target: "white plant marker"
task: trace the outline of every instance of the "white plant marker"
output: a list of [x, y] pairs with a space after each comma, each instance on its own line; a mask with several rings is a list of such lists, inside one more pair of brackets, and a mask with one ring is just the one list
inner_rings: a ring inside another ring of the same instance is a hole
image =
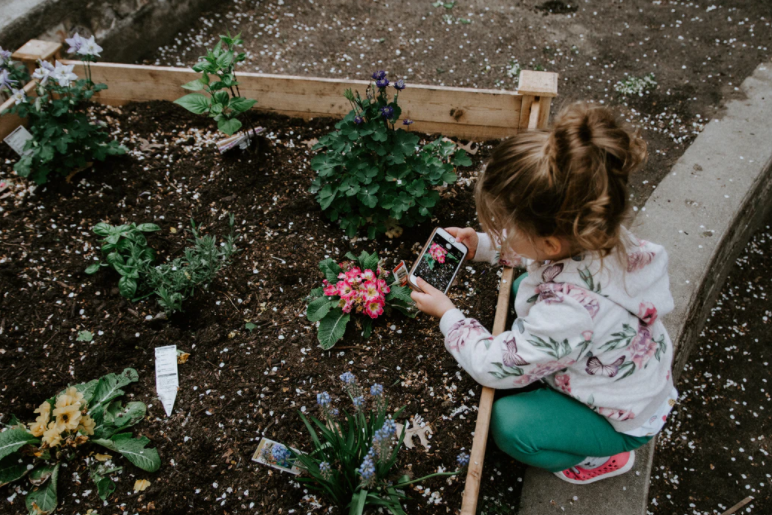
[[20, 125], [3, 140], [21, 157], [24, 153], [23, 151], [26, 141], [32, 139], [32, 136], [24, 126]]
[[156, 387], [158, 396], [162, 403], [167, 416], [171, 416], [176, 396], [179, 383], [177, 365], [177, 356], [176, 345], [160, 347], [155, 348], [156, 368]]

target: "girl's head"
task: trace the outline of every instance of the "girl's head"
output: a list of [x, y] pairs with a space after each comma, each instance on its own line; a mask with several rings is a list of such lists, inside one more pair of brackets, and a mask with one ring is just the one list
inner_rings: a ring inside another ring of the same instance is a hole
[[621, 235], [620, 227], [628, 211], [628, 176], [646, 160], [646, 144], [641, 138], [625, 130], [608, 109], [577, 103], [566, 107], [556, 119], [552, 129], [525, 131], [501, 143], [494, 151], [477, 185], [475, 196], [478, 213], [483, 229], [494, 238], [502, 240], [506, 231], [506, 242], [516, 253], [538, 260], [561, 259], [585, 250], [596, 251], [605, 256], [619, 246]]

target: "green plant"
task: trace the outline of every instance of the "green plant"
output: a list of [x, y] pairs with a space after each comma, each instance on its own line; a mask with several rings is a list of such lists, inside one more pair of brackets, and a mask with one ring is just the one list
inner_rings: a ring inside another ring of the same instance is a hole
[[143, 233], [159, 231], [161, 227], [150, 223], [136, 225], [135, 223], [116, 226], [100, 223], [92, 228], [93, 232], [103, 237], [101, 250], [105, 261], [92, 264], [84, 271], [88, 274], [93, 274], [103, 267], [111, 267], [120, 275], [119, 288], [120, 294], [134, 302], [155, 294], [159, 304], [168, 314], [182, 310], [182, 303], [192, 295], [197, 287], [206, 288], [220, 270], [238, 250], [235, 245], [234, 218], [231, 214], [229, 219], [230, 233], [218, 246], [217, 239], [213, 236], [200, 234], [195, 222], [191, 220], [193, 239], [193, 246], [184, 249], [182, 256], [160, 265], [154, 265], [156, 257], [154, 250], [148, 246], [147, 241]]
[[410, 296], [410, 289], [395, 282], [389, 285], [386, 280], [389, 274], [383, 267], [376, 253], [370, 254], [364, 251], [357, 257], [350, 252], [345, 255], [350, 260], [338, 263], [329, 258], [319, 263], [319, 268], [324, 273], [323, 287], [312, 290], [308, 298], [307, 319], [312, 322], [319, 322], [318, 333], [318, 340], [322, 349], [329, 349], [342, 338], [352, 314], [361, 315], [358, 323], [362, 328], [364, 337], [369, 338], [373, 325], [373, 321], [386, 312], [395, 309], [410, 317], [415, 317], [417, 313], [413, 308], [414, 304]]
[[[455, 166], [468, 166], [473, 164], [463, 149], [457, 149], [454, 143], [440, 139], [419, 147], [419, 136], [395, 127], [402, 113], [398, 103], [399, 92], [406, 87], [403, 80], [397, 80], [393, 86], [397, 91], [392, 100], [388, 99], [387, 88], [390, 84], [384, 71], [373, 73], [375, 83], [368, 86], [365, 99], [348, 89], [345, 94], [353, 109], [335, 126], [337, 130], [320, 138], [314, 149], [322, 151], [310, 161], [317, 175], [310, 188], [324, 212], [332, 221], [336, 221], [349, 237], [355, 236], [361, 229], [366, 228], [368, 237], [373, 238], [396, 226], [412, 226], [429, 218], [440, 197], [435, 188], [445, 183], [451, 184], [456, 182]], [[410, 125], [412, 121], [404, 120], [402, 125]]]
[[625, 79], [624, 81], [618, 82], [614, 85], [614, 90], [622, 96], [643, 96], [658, 86], [653, 72], [642, 77], [636, 77], [632, 76]]
[[102, 49], [91, 38], [86, 40], [77, 35], [67, 41], [74, 46], [69, 50], [77, 52], [80, 59], [86, 63], [86, 79], [80, 79], [73, 73], [74, 65], [64, 65], [58, 61], [53, 65], [44, 61], [39, 62], [39, 68], [31, 75], [37, 81], [35, 101], [26, 97], [23, 90], [12, 90], [15, 105], [1, 114], [11, 113], [29, 119], [29, 130], [32, 136], [25, 144], [22, 156], [14, 166], [14, 170], [22, 177], [30, 177], [36, 184], [45, 184], [52, 173], [56, 175], [67, 175], [89, 166], [94, 161], [104, 161], [108, 156], [124, 154], [127, 150], [110, 137], [103, 123], [92, 124], [86, 114], [78, 109], [96, 93], [107, 88], [106, 84], [95, 84], [91, 79], [90, 63], [95, 61]]
[[103, 237], [101, 251], [106, 260], [91, 265], [85, 270], [85, 274], [94, 274], [102, 267], [111, 267], [121, 276], [118, 285], [120, 294], [125, 298], [132, 299], [136, 296], [141, 275], [155, 260], [155, 252], [152, 248], [148, 247], [147, 240], [143, 233], [160, 231], [160, 227], [156, 224], [148, 223], [137, 225], [133, 223], [117, 226], [113, 226], [106, 223], [100, 223], [93, 227], [92, 231], [96, 234]]
[[[346, 372], [339, 377], [344, 383], [344, 389], [354, 406], [354, 413], [343, 412], [343, 416], [338, 419], [338, 410], [332, 407], [332, 398], [326, 391], [317, 395], [317, 400], [322, 412], [322, 420], [299, 413], [311, 439], [313, 450], [309, 454], [298, 453], [286, 446], [295, 464], [303, 468], [308, 476], [297, 478], [310, 489], [318, 492], [342, 509], [348, 507], [350, 515], [361, 515], [367, 507], [373, 510], [384, 509], [393, 515], [405, 515], [401, 504], [407, 497], [402, 489], [411, 484], [418, 483], [434, 477], [452, 476], [460, 472], [439, 472], [412, 480], [406, 475], [399, 476], [392, 472], [405, 436], [404, 427], [399, 435], [394, 420], [400, 416], [404, 408], [397, 410], [393, 417], [387, 415], [388, 403], [381, 384], [371, 385], [369, 400], [351, 372]], [[278, 453], [273, 449], [274, 458]], [[365, 408], [368, 401], [371, 407]]]
[[[239, 119], [240, 115], [250, 109], [257, 101], [252, 99], [248, 99], [241, 96], [235, 71], [236, 64], [246, 59], [246, 53], [236, 53], [235, 47], [244, 43], [239, 34], [232, 38], [229, 34], [220, 36], [220, 40], [212, 50], [208, 50], [206, 56], [201, 56], [199, 62], [192, 67], [194, 71], [202, 73], [201, 77], [183, 85], [184, 89], [195, 91], [205, 91], [209, 96], [199, 93], [190, 93], [176, 100], [175, 103], [196, 114], [207, 114], [217, 122], [218, 130], [230, 136], [236, 132], [242, 127], [242, 123]], [[250, 124], [250, 130], [255, 129]]]
[[109, 475], [123, 469], [112, 464], [112, 456], [102, 455], [105, 461], [97, 462], [84, 450], [95, 444], [122, 455], [138, 468], [150, 472], [158, 471], [161, 461], [156, 449], [145, 447], [151, 442], [145, 437], [133, 438], [130, 428], [144, 419], [147, 407], [141, 402], [130, 402], [124, 407], [119, 399], [125, 393], [121, 388], [138, 380], [138, 373], [133, 369], [127, 368], [120, 375], [108, 374], [100, 379], [71, 386], [41, 404], [35, 411], [38, 415], [37, 420], [28, 427], [13, 417], [0, 436], [0, 486], [15, 482], [27, 476], [31, 486], [26, 497], [26, 506], [30, 515], [46, 515], [54, 512], [58, 504], [57, 486], [61, 464], [80, 458], [85, 458], [100, 498], [105, 501], [117, 488]]

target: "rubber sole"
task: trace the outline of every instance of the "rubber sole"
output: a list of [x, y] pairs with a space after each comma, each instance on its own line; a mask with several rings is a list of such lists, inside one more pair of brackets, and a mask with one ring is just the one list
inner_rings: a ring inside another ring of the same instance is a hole
[[628, 461], [623, 467], [615, 471], [600, 475], [584, 481], [575, 480], [567, 477], [561, 472], [554, 473], [555, 476], [566, 482], [574, 484], [583, 485], [590, 484], [602, 480], [621, 475], [629, 471], [633, 468], [635, 461], [635, 452], [631, 451], [630, 459]]

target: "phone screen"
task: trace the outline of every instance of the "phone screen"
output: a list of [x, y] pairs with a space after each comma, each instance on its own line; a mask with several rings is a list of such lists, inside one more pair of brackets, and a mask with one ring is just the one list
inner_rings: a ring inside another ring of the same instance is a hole
[[419, 264], [415, 267], [414, 275], [420, 277], [437, 289], [441, 291], [446, 292], [455, 274], [463, 259], [464, 255], [463, 251], [457, 248], [438, 233], [435, 233], [431, 241], [420, 258]]

